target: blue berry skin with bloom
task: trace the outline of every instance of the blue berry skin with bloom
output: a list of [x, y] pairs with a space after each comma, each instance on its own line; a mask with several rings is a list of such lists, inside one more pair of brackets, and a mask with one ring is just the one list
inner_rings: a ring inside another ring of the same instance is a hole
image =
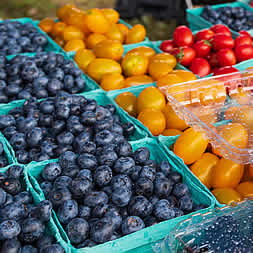
[[153, 212], [157, 219], [161, 220], [167, 220], [171, 219], [175, 217], [175, 211], [171, 206], [168, 200], [164, 199], [162, 199], [155, 204]]
[[122, 231], [123, 235], [127, 235], [133, 233], [142, 229], [146, 226], [145, 225], [143, 221], [140, 217], [136, 216], [129, 216], [123, 221], [122, 226]]

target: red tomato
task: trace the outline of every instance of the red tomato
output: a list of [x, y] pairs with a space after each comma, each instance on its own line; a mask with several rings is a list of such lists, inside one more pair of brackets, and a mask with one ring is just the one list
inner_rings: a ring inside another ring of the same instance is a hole
[[231, 36], [231, 33], [228, 27], [224, 25], [220, 24], [215, 24], [217, 25], [213, 25], [210, 29], [211, 30], [216, 34], [220, 33], [228, 36]]
[[201, 41], [197, 41], [193, 46], [193, 49], [195, 49], [197, 57], [206, 57], [208, 55], [211, 50], [211, 43], [209, 41], [203, 40], [199, 40]]
[[231, 36], [226, 35], [222, 34], [216, 34], [213, 36], [212, 43], [212, 49], [216, 51], [220, 51], [219, 50], [224, 48], [228, 48], [232, 49], [234, 46], [234, 41]]
[[196, 57], [196, 53], [194, 49], [190, 47], [182, 47], [178, 48], [174, 48], [170, 53], [176, 57], [178, 62], [184, 66], [187, 66], [191, 64], [192, 60]]
[[250, 46], [252, 45], [252, 41], [251, 37], [250, 37], [246, 35], [242, 35], [238, 36], [235, 40], [235, 47], [236, 47], [243, 44], [250, 45]]
[[196, 33], [195, 38], [196, 41], [203, 40], [209, 40], [214, 36], [214, 32], [212, 30], [208, 29], [203, 29], [205, 30], [202, 30]]
[[219, 68], [215, 71], [214, 70], [214, 74], [215, 76], [219, 75], [222, 75], [236, 72], [240, 73], [239, 70], [238, 70], [235, 68], [231, 66], [227, 66]]
[[247, 31], [243, 30], [238, 32], [240, 33], [238, 34], [242, 35], [246, 35], [250, 37], [251, 39], [251, 36]]
[[225, 49], [222, 49], [217, 52], [217, 56], [218, 62], [220, 67], [227, 66], [231, 66], [235, 64], [236, 64], [236, 57], [233, 50], [228, 48], [223, 48]]
[[209, 65], [208, 61], [203, 58], [194, 58], [190, 66], [190, 69], [192, 72], [200, 77], [203, 77], [209, 74], [210, 74], [211, 70], [210, 63]]
[[165, 52], [168, 53], [170, 53], [174, 47], [174, 43], [173, 40], [167, 40], [163, 41], [160, 45], [160, 49]]
[[253, 58], [253, 47], [250, 45], [241, 45], [235, 48], [235, 54], [238, 62], [244, 61], [249, 59]]
[[188, 27], [184, 26], [180, 26], [176, 28], [173, 34], [173, 40], [175, 44], [179, 47], [184, 46], [191, 46], [193, 44], [194, 40], [194, 39], [193, 35], [191, 31]]
[[217, 55], [216, 53], [211, 53], [210, 56], [210, 58], [208, 59], [211, 66], [213, 67], [217, 67], [218, 66], [218, 62]]

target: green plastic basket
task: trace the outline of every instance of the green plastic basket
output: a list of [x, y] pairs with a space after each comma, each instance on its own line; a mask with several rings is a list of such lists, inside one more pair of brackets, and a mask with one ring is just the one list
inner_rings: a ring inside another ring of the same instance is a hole
[[[39, 28], [36, 22], [35, 22], [30, 18], [19, 18], [17, 19], [10, 19], [10, 21], [17, 21], [23, 24], [28, 23], [30, 23], [39, 31], [37, 32], [41, 33], [46, 36], [47, 40], [48, 40], [48, 44], [46, 46], [43, 51], [50, 52], [48, 51], [57, 52], [64, 52], [62, 48], [58, 46], [58, 44], [53, 41], [46, 33]], [[0, 23], [2, 22], [4, 21], [0, 21]]]
[[[129, 136], [129, 140], [134, 141], [132, 140], [137, 140], [145, 138], [147, 134], [144, 130], [137, 125], [135, 123], [131, 118], [123, 109], [118, 106], [116, 106], [116, 111], [117, 115], [119, 115], [121, 122], [125, 123], [130, 122], [132, 122], [135, 126], [135, 131], [133, 135]], [[110, 104], [112, 103], [110, 99], [106, 96], [106, 93], [101, 90], [94, 90], [96, 91], [85, 92], [78, 95], [80, 95], [84, 96], [89, 99], [95, 99], [99, 105], [105, 105]], [[20, 107], [24, 105], [24, 100], [18, 100], [20, 101], [15, 101], [8, 104], [2, 104], [0, 107], [0, 115], [6, 115], [12, 109], [16, 107]], [[17, 161], [15, 157], [15, 152], [7, 140], [4, 138], [6, 146], [7, 148], [8, 146], [9, 151], [14, 162], [18, 162]]]
[[186, 166], [182, 159], [175, 155], [170, 149], [172, 146], [176, 141], [179, 136], [180, 135], [171, 137], [163, 136], [160, 135], [158, 138], [159, 143], [163, 146], [166, 151], [176, 165], [177, 166], [183, 168], [184, 171], [188, 171], [186, 172], [193, 178], [196, 185], [203, 188], [205, 192], [215, 200], [215, 205], [219, 207], [223, 207], [224, 205], [219, 203], [214, 196], [210, 191], [210, 190], [205, 187], [201, 182], [191, 171], [187, 165]]
[[0, 131], [0, 142], [3, 144], [4, 154], [8, 161], [8, 164], [11, 165], [15, 163], [16, 163], [15, 153], [14, 152], [8, 141], [6, 139]]
[[[189, 9], [186, 10], [187, 14], [187, 20], [192, 31], [201, 30], [207, 28], [215, 24], [213, 24], [211, 23], [205, 19], [200, 16], [203, 11], [203, 7], [199, 8]], [[240, 2], [235, 2], [231, 3], [214, 5], [210, 6], [214, 9], [217, 9], [221, 7], [241, 7], [248, 10], [252, 11], [253, 9], [248, 5], [244, 3]], [[238, 36], [238, 32], [231, 30], [232, 36]], [[253, 34], [253, 29], [249, 30], [248, 31], [252, 36]]]
[[[58, 228], [54, 222], [54, 217], [52, 217], [56, 214], [53, 214], [46, 226], [46, 233], [55, 237], [56, 241], [64, 248], [65, 252], [66, 253], [71, 253], [71, 251], [67, 244], [62, 238], [60, 234], [60, 232]], [[23, 175], [23, 180], [21, 183], [25, 185], [26, 191], [30, 193], [32, 196], [34, 203], [37, 204], [41, 202], [43, 200], [45, 200], [45, 198], [42, 198], [34, 189], [29, 179], [28, 172], [27, 174], [27, 169], [24, 165], [16, 164], [17, 165], [22, 166], [24, 170]], [[5, 173], [11, 165], [9, 165], [3, 168], [0, 168], [0, 172], [3, 173]]]
[[[190, 217], [191, 213], [171, 220], [165, 221], [132, 234], [123, 237], [114, 241], [109, 242], [90, 248], [76, 249], [72, 247], [67, 237], [56, 216], [54, 216], [54, 221], [57, 225], [62, 237], [72, 250], [72, 252], [79, 253], [83, 252], [92, 253], [102, 252], [105, 253], [128, 252], [137, 253], [152, 252], [152, 247], [157, 241], [161, 240], [180, 222]], [[151, 158], [159, 162], [166, 160], [170, 162], [173, 170], [179, 172], [182, 176], [184, 182], [188, 185], [193, 198], [194, 202], [198, 204], [204, 204], [209, 207], [194, 213], [204, 213], [209, 209], [214, 207], [214, 199], [205, 192], [202, 186], [200, 187], [195, 184], [195, 178], [182, 168], [176, 166], [164, 150], [155, 139], [146, 138], [142, 140], [130, 142], [134, 150], [140, 147], [148, 147], [151, 152]], [[37, 180], [44, 167], [49, 162], [43, 162], [41, 163], [32, 163], [27, 166], [27, 172], [30, 180], [38, 195], [43, 199], [44, 195], [38, 184]]]

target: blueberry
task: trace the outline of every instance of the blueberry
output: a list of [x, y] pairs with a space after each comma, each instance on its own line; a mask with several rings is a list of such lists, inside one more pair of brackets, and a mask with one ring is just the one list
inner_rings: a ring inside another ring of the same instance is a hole
[[111, 210], [109, 209], [105, 214], [105, 218], [111, 219], [111, 220], [113, 224], [114, 230], [118, 230], [120, 227], [122, 222], [122, 218], [119, 212], [115, 209], [116, 210], [111, 209]]
[[175, 217], [175, 210], [171, 206], [168, 200], [164, 199], [162, 199], [155, 204], [153, 212], [156, 218], [162, 221], [171, 219]]
[[78, 164], [82, 170], [83, 169], [95, 170], [95, 169], [97, 166], [97, 160], [95, 156], [91, 154], [87, 153], [84, 153], [80, 155], [77, 160]]
[[91, 239], [95, 242], [98, 243], [103, 243], [110, 240], [112, 236], [114, 231], [114, 227], [111, 219], [105, 218], [103, 218], [94, 223], [91, 227], [90, 234]]
[[77, 178], [86, 179], [87, 179], [92, 182], [93, 181], [91, 171], [86, 169], [81, 170], [78, 174], [77, 177]]
[[53, 187], [52, 183], [48, 181], [45, 181], [40, 184], [40, 188], [41, 188], [45, 196], [47, 197], [51, 191], [51, 190]]
[[54, 237], [49, 235], [45, 235], [47, 234], [44, 235], [40, 238], [37, 240], [36, 245], [38, 249], [41, 249], [47, 246], [52, 245], [54, 241]]
[[18, 204], [28, 204], [32, 202], [32, 197], [30, 193], [25, 191], [24, 192], [20, 192], [20, 193], [14, 196], [13, 201]]
[[64, 131], [66, 132], [63, 132], [56, 137], [57, 141], [59, 145], [72, 145], [72, 144], [74, 140], [74, 135], [70, 132]]
[[94, 174], [95, 183], [100, 187], [102, 187], [108, 185], [111, 181], [113, 174], [112, 176], [112, 171], [110, 167], [106, 165], [98, 166]]
[[128, 213], [133, 216], [138, 216], [142, 218], [144, 218], [150, 215], [152, 212], [153, 207], [151, 203], [143, 196], [136, 196], [131, 199], [131, 200], [128, 207]]
[[9, 115], [0, 115], [0, 129], [5, 129], [3, 128], [9, 127], [15, 125], [15, 118], [13, 116]]
[[91, 208], [87, 206], [83, 205], [79, 205], [78, 210], [78, 217], [85, 219], [89, 219], [91, 215]]
[[182, 180], [182, 175], [180, 173], [176, 172], [172, 171], [174, 172], [172, 172], [169, 174], [169, 178], [176, 183], [180, 183]]
[[53, 185], [55, 188], [60, 187], [70, 187], [72, 180], [72, 178], [67, 176], [60, 176], [56, 178]]
[[189, 195], [185, 195], [179, 199], [179, 208], [185, 212], [189, 212], [192, 211], [193, 206], [193, 202], [190, 196]]
[[145, 224], [145, 228], [146, 227], [152, 226], [158, 223], [156, 218], [153, 216], [149, 216], [145, 218], [143, 219], [145, 220], [143, 220]]
[[30, 147], [35, 147], [39, 145], [42, 140], [43, 136], [42, 129], [38, 127], [36, 127], [32, 129], [27, 133], [27, 139], [26, 137], [27, 143]]
[[189, 191], [188, 186], [183, 183], [179, 183], [175, 185], [173, 189], [173, 195], [177, 197], [178, 198], [180, 198], [186, 195], [189, 195]]
[[0, 206], [4, 205], [6, 201], [7, 194], [6, 193], [3, 189], [0, 188]]
[[92, 191], [86, 195], [84, 199], [84, 205], [87, 205], [89, 207], [94, 207], [100, 204], [107, 204], [108, 202], [108, 197], [105, 192], [99, 191]]
[[162, 173], [167, 177], [168, 177], [171, 171], [171, 169], [170, 165], [168, 161], [162, 161], [160, 164], [160, 168]]
[[34, 246], [29, 245], [25, 245], [24, 248], [23, 246], [20, 253], [37, 253], [38, 252], [37, 248], [32, 247]]
[[92, 209], [92, 217], [96, 218], [100, 218], [104, 217], [104, 216], [109, 209], [109, 205], [107, 204], [100, 204], [98, 205]]
[[6, 128], [3, 130], [4, 137], [5, 136], [8, 140], [16, 133], [17, 133], [16, 127], [15, 126], [11, 126]]
[[108, 149], [107, 151], [103, 151], [102, 153], [97, 156], [99, 164], [102, 165], [113, 166], [113, 165], [117, 159], [118, 157], [116, 152]]
[[89, 225], [85, 219], [79, 218], [75, 218], [69, 222], [66, 228], [66, 231], [69, 238], [71, 242], [76, 244], [80, 243], [85, 240], [88, 236], [89, 232]]
[[87, 110], [88, 111], [83, 112], [81, 116], [81, 123], [87, 125], [92, 125], [96, 123], [96, 116], [95, 112]]
[[175, 207], [173, 208], [175, 212], [175, 217], [179, 217], [184, 215], [184, 212], [180, 209]]
[[63, 248], [58, 244], [53, 244], [48, 246], [47, 246], [42, 249], [41, 252], [42, 253], [63, 253], [65, 252]]
[[96, 243], [89, 239], [86, 240], [82, 243], [77, 245], [76, 248], [80, 249], [79, 248], [93, 247], [97, 245]]
[[145, 225], [143, 221], [140, 217], [136, 216], [129, 216], [123, 221], [121, 229], [122, 229], [122, 233], [125, 235], [133, 233], [142, 229], [146, 226]]
[[21, 248], [21, 244], [20, 244], [19, 240], [18, 240], [15, 238], [7, 240], [6, 240], [2, 243], [1, 252], [6, 253], [19, 253]]
[[142, 170], [142, 167], [137, 165], [135, 165], [132, 169], [130, 176], [133, 181], [135, 181], [139, 179], [141, 170]]
[[113, 142], [114, 136], [109, 130], [103, 130], [101, 131], [96, 134], [94, 138], [97, 145], [99, 146], [103, 146], [107, 144], [111, 144], [109, 143]]
[[51, 202], [47, 200], [45, 200], [41, 201], [36, 207], [35, 209], [36, 219], [37, 217], [40, 221], [44, 222], [48, 222], [50, 220], [52, 212], [52, 204]]
[[133, 158], [129, 157], [121, 157], [117, 160], [116, 161], [114, 165], [114, 170], [116, 173], [129, 174], [131, 173], [132, 169], [135, 165], [135, 160], [134, 162]]
[[44, 168], [42, 172], [42, 176], [45, 180], [52, 181], [56, 179], [61, 174], [62, 170], [59, 164], [57, 163], [51, 163], [47, 164]]
[[3, 220], [19, 220], [25, 216], [25, 210], [24, 205], [21, 205], [13, 202], [8, 204], [7, 204], [3, 207], [0, 210], [0, 219]]
[[7, 166], [8, 165], [8, 161], [6, 157], [2, 155], [0, 155], [0, 168], [3, 167]]
[[154, 193], [159, 197], [167, 198], [170, 194], [173, 188], [174, 182], [172, 180], [165, 178], [158, 178], [160, 179], [156, 179], [154, 183]]
[[140, 173], [140, 177], [146, 178], [152, 181], [153, 182], [155, 178], [156, 173], [156, 169], [150, 166], [146, 165], [144, 166], [143, 167]]
[[128, 175], [122, 174], [118, 174], [120, 175], [117, 175], [113, 177], [111, 183], [113, 191], [114, 190], [118, 188], [126, 188], [130, 189], [132, 188], [132, 184], [131, 180]]
[[144, 163], [149, 159], [150, 155], [150, 151], [145, 147], [140, 147], [142, 148], [138, 148], [134, 153], [134, 160], [139, 163], [142, 164]]
[[65, 169], [63, 169], [62, 175], [65, 176], [72, 177], [70, 178], [75, 178], [79, 172], [79, 168], [75, 165], [73, 166], [71, 166]]
[[126, 187], [122, 187], [124, 188], [115, 188], [112, 193], [112, 201], [116, 206], [121, 207], [127, 206], [132, 196], [132, 190]]
[[50, 80], [49, 81], [47, 85], [47, 89], [49, 93], [49, 94], [55, 96], [62, 88], [63, 90], [63, 83], [57, 79], [55, 78]]
[[48, 198], [52, 203], [54, 207], [58, 207], [60, 205], [66, 200], [70, 200], [72, 196], [70, 192], [67, 188], [53, 188], [49, 193]]
[[21, 184], [19, 180], [14, 178], [7, 178], [9, 179], [5, 179], [2, 183], [2, 188], [8, 193], [14, 195], [18, 194], [21, 190]]
[[64, 152], [59, 158], [59, 162], [60, 166], [64, 169], [75, 166], [76, 164], [76, 158], [77, 158], [75, 153], [71, 151], [66, 151], [68, 152]]
[[75, 84], [76, 92], [72, 92], [75, 90], [73, 88], [70, 92], [73, 94], [75, 94], [75, 93], [84, 91], [86, 87], [86, 83], [84, 79], [81, 77], [77, 77], [75, 80]]
[[74, 178], [76, 179], [73, 179], [70, 185], [70, 189], [72, 193], [75, 198], [80, 198], [84, 197], [87, 193], [89, 193], [92, 188], [92, 184], [90, 180], [86, 179], [78, 178]]
[[0, 223], [0, 239], [3, 240], [15, 238], [20, 232], [21, 230], [20, 226], [16, 221], [12, 220], [7, 220]]
[[57, 216], [62, 224], [68, 224], [73, 218], [77, 217], [78, 213], [78, 205], [76, 201], [74, 200], [66, 200], [60, 205], [57, 211]]
[[147, 197], [148, 197], [152, 196], [154, 188], [153, 183], [152, 181], [146, 178], [140, 178], [136, 181], [135, 186], [135, 193], [138, 195], [143, 195]]
[[39, 239], [42, 235], [43, 234], [45, 229], [45, 225], [38, 219], [34, 218], [28, 218], [22, 221], [21, 228], [22, 233], [20, 235], [21, 240], [25, 243], [32, 243]]
[[13, 165], [8, 168], [8, 173], [9, 177], [15, 178], [19, 178], [23, 173], [23, 167], [22, 167], [19, 165]]

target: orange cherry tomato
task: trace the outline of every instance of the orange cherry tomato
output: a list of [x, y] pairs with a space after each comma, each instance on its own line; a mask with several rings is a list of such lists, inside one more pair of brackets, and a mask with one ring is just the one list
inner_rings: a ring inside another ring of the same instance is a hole
[[243, 87], [238, 87], [237, 89], [231, 90], [230, 89], [230, 94], [229, 94], [231, 99], [236, 101], [237, 103], [241, 105], [245, 105], [249, 104], [249, 103], [251, 99], [251, 93], [248, 92], [250, 91], [248, 91]]
[[140, 112], [138, 116], [138, 120], [140, 120], [143, 124], [145, 126], [148, 128], [152, 135], [156, 136], [161, 134], [164, 130], [166, 125], [166, 121], [164, 115], [161, 111], [155, 109], [147, 108]]
[[149, 62], [148, 63], [148, 58], [142, 55], [130, 55], [124, 57], [121, 64], [124, 74], [127, 76], [144, 75], [147, 71], [148, 66]]
[[95, 81], [100, 82], [103, 76], [104, 75], [110, 73], [120, 73], [121, 75], [122, 70], [120, 64], [114, 60], [101, 58], [97, 58], [90, 62], [90, 63], [88, 66], [87, 72], [89, 76], [95, 80]]
[[170, 128], [174, 129], [183, 130], [187, 128], [187, 125], [184, 120], [180, 119], [174, 111], [172, 107], [171, 107], [169, 103], [167, 103], [167, 104], [163, 111], [166, 118], [166, 128]]
[[172, 136], [181, 135], [183, 132], [177, 129], [165, 129], [162, 133], [162, 135], [167, 136]]
[[249, 182], [244, 182], [239, 184], [236, 189], [236, 191], [238, 191], [242, 196], [246, 198], [251, 197], [253, 197], [253, 182], [251, 181], [247, 181]]
[[202, 155], [205, 151], [207, 147], [208, 143], [208, 141], [202, 133], [196, 131], [191, 128], [189, 128], [183, 132], [176, 141], [173, 149], [174, 153], [178, 156], [183, 160], [185, 164], [189, 165], [200, 159]]
[[135, 117], [137, 116], [137, 99], [135, 95], [130, 92], [124, 92], [120, 94], [115, 98], [115, 102], [128, 113], [132, 116]]
[[60, 47], [64, 47], [65, 43], [66, 42], [62, 39], [64, 38], [59, 37], [55, 37], [54, 40]]
[[117, 73], [111, 73], [103, 75], [100, 85], [102, 89], [104, 89], [106, 91], [112, 90], [121, 89], [124, 87], [124, 78], [121, 74]]
[[52, 29], [51, 34], [53, 37], [61, 37], [63, 36], [63, 32], [66, 27], [66, 24], [62, 22], [58, 22], [54, 24]]
[[142, 55], [150, 59], [150, 57], [154, 56], [156, 54], [155, 50], [150, 47], [144, 46], [140, 46], [142, 47], [138, 47], [131, 50], [126, 53], [126, 56], [131, 55]]
[[63, 32], [63, 38], [66, 42], [67, 41], [75, 39], [79, 39], [83, 40], [84, 38], [84, 34], [78, 27], [72, 26], [69, 26], [65, 27], [65, 28]]
[[67, 16], [69, 11], [74, 8], [75, 8], [77, 7], [73, 4], [67, 4], [61, 7], [57, 10], [56, 15], [60, 20], [62, 20]]
[[167, 86], [177, 84], [184, 82], [184, 80], [179, 76], [175, 74], [170, 73], [168, 74], [167, 74], [163, 76], [157, 80], [157, 87]]
[[209, 189], [211, 188], [212, 175], [212, 171], [213, 169], [216, 165], [219, 160], [220, 159], [216, 156], [212, 154], [207, 152], [202, 155], [201, 158], [191, 165], [190, 168], [194, 175]]
[[236, 163], [231, 160], [228, 160], [224, 158], [221, 158], [218, 162], [216, 166], [214, 167], [212, 177], [212, 187], [215, 188], [235, 188], [240, 182], [242, 178], [244, 171], [244, 165]]
[[85, 49], [79, 49], [75, 55], [74, 59], [80, 68], [85, 72], [87, 72], [88, 65], [96, 58], [94, 54], [91, 50]]
[[173, 74], [175, 74], [181, 78], [182, 78], [184, 82], [192, 81], [197, 80], [197, 78], [195, 74], [190, 71], [182, 70], [174, 70], [170, 73]]
[[105, 33], [109, 30], [110, 26], [110, 22], [107, 20], [102, 11], [96, 8], [88, 10], [85, 16], [84, 21], [85, 24], [91, 32], [96, 33], [100, 33], [104, 34]]
[[115, 24], [112, 24], [108, 30], [104, 35], [105, 35], [107, 39], [121, 43], [123, 43], [124, 39], [124, 35], [121, 31], [119, 27]]
[[119, 19], [119, 15], [120, 16], [118, 12], [116, 10], [109, 8], [104, 8], [106, 9], [102, 9], [102, 11], [104, 15], [108, 21], [115, 24], [118, 23]]
[[123, 41], [124, 43], [129, 32], [129, 29], [126, 25], [122, 24], [117, 24], [118, 27], [123, 35], [124, 40]]
[[[217, 128], [218, 132], [219, 135], [223, 138], [232, 146], [243, 149], [244, 148], [246, 148], [248, 143], [248, 134], [244, 126], [239, 123], [228, 123], [230, 124], [220, 126]], [[219, 149], [213, 149], [213, 153], [214, 153], [221, 156]]]
[[165, 108], [166, 102], [164, 95], [155, 87], [151, 86], [144, 89], [139, 95], [137, 99], [137, 109], [138, 113], [148, 108], [159, 110], [161, 110], [161, 111]]
[[86, 41], [87, 46], [89, 49], [93, 49], [96, 45], [102, 41], [107, 39], [103, 34], [93, 33], [89, 35]]
[[78, 39], [75, 39], [71, 40], [67, 41], [67, 42], [64, 47], [64, 50], [67, 52], [73, 51], [77, 52], [78, 50], [86, 48], [85, 47], [85, 42], [84, 44], [83, 40]]
[[153, 83], [153, 79], [149, 76], [145, 75], [135, 75], [137, 76], [132, 76], [125, 79], [125, 87], [129, 87], [141, 85]]
[[126, 44], [129, 44], [138, 43], [144, 40], [146, 35], [146, 31], [144, 26], [139, 24], [138, 24], [134, 26], [129, 30], [129, 31], [126, 38]]
[[240, 107], [236, 107], [239, 109], [237, 110], [236, 110], [233, 118], [232, 119], [233, 122], [241, 123], [248, 131], [252, 131], [253, 129], [253, 111], [252, 106], [244, 105]]
[[104, 40], [96, 44], [93, 50], [96, 57], [101, 58], [106, 58], [111, 59], [116, 61], [120, 60], [123, 54], [124, 50], [123, 46], [121, 43], [107, 40]]
[[218, 189], [214, 189], [212, 192], [214, 196], [215, 196], [219, 203], [223, 204], [227, 204], [228, 205], [234, 202], [240, 202], [242, 199], [242, 197], [238, 192], [231, 188], [220, 188]]
[[54, 20], [50, 18], [46, 18], [42, 20], [41, 20], [38, 26], [46, 33], [50, 33], [52, 31], [54, 24]]

